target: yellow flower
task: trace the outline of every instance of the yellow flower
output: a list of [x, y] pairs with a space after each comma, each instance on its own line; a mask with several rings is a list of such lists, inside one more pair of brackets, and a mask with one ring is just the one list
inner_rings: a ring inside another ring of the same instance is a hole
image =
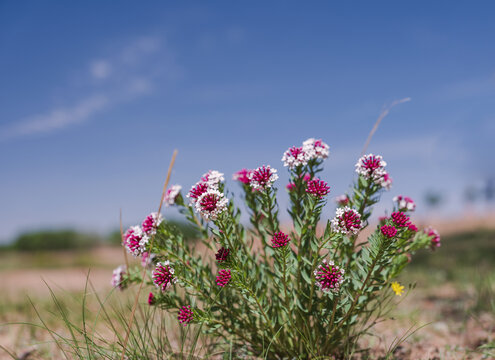
[[404, 291], [404, 286], [400, 285], [400, 283], [396, 282], [392, 282], [391, 285], [392, 290], [394, 291], [397, 296], [401, 296]]

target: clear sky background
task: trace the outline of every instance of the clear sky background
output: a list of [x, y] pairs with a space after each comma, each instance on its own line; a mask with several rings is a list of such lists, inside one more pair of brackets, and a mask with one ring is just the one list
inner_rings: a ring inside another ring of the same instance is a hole
[[[429, 190], [440, 191], [446, 199], [441, 212], [448, 217], [462, 214], [465, 189], [495, 175], [494, 145], [495, 125], [495, 2], [441, 1], [388, 2], [272, 1], [235, 2], [95, 1], [0, 1], [0, 241], [9, 241], [21, 231], [64, 226], [103, 232], [118, 228], [120, 208], [126, 225], [136, 222], [158, 207], [161, 189], [173, 148], [180, 150], [171, 181], [189, 189], [208, 168], [224, 171], [232, 189], [238, 189], [229, 179], [235, 169], [270, 164], [282, 174], [278, 187], [285, 187], [287, 176], [280, 159], [284, 150], [310, 137], [321, 138], [330, 145], [331, 154], [322, 177], [332, 186], [332, 197], [346, 190], [364, 142], [384, 104], [409, 96], [413, 100], [395, 107], [381, 125], [368, 150], [383, 155], [395, 185], [384, 197], [387, 206], [393, 195], [404, 194], [417, 198], [420, 213], [425, 211], [424, 193]], [[286, 203], [284, 191], [280, 191], [282, 207]], [[331, 218], [334, 209], [331, 203], [326, 215]]]

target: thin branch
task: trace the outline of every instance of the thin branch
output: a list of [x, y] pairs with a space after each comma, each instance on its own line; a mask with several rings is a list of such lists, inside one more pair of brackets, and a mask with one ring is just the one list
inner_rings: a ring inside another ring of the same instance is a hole
[[373, 136], [382, 120], [386, 117], [391, 109], [395, 106], [399, 104], [411, 101], [411, 97], [407, 97], [400, 100], [396, 100], [393, 102], [388, 106], [383, 109], [374, 125], [374, 126], [369, 134], [361, 153], [362, 157], [365, 153], [368, 147]]

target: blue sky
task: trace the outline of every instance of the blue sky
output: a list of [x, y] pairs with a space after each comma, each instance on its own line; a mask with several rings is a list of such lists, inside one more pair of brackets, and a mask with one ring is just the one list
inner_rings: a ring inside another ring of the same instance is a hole
[[[411, 101], [394, 107], [377, 132], [368, 150], [385, 156], [395, 187], [383, 197], [387, 202], [395, 194], [412, 195], [425, 211], [424, 192], [432, 188], [445, 194], [444, 215], [460, 215], [463, 210], [462, 198], [465, 188], [494, 176], [495, 88], [494, 4], [490, 2], [306, 2], [284, 1], [260, 2], [100, 2], [68, 2], [2, 1], [0, 11], [0, 241], [7, 241], [23, 230], [67, 226], [104, 232], [117, 228], [120, 208], [126, 225], [138, 221], [156, 208], [172, 150], [180, 150], [172, 180], [187, 189], [208, 169], [217, 169], [229, 175], [237, 169], [269, 164], [280, 170], [282, 188], [287, 178], [280, 159], [284, 150], [310, 137], [322, 138], [330, 145], [331, 154], [322, 177], [331, 185], [334, 197], [345, 190], [353, 177], [353, 168], [370, 129], [384, 105], [409, 96]], [[332, 216], [331, 204], [326, 215]]]

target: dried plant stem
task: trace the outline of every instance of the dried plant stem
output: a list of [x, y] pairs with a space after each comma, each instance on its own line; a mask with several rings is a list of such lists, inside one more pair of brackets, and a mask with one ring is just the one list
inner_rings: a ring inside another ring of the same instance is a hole
[[[135, 318], [135, 314], [137, 307], [140, 294], [145, 280], [146, 270], [147, 266], [144, 266], [143, 269], [142, 279], [136, 295], [131, 314], [129, 321], [128, 327], [124, 341], [123, 348], [121, 356], [121, 360], [124, 360], [126, 348], [128, 343], [130, 332]], [[172, 170], [178, 151], [174, 150], [167, 174], [166, 179], [164, 184], [160, 201], [157, 213], [160, 214], [163, 203], [164, 197], [167, 189], [171, 174]], [[150, 249], [152, 248], [154, 243], [155, 235], [153, 235], [150, 242]], [[149, 262], [150, 258], [146, 261]]]
[[[123, 245], [124, 241], [124, 235], [122, 221], [122, 209], [120, 209], [120, 228], [121, 242]], [[128, 270], [129, 268], [129, 266], [127, 252], [125, 246], [122, 246], [126, 267]]]
[[409, 97], [398, 100], [393, 101], [389, 106], [384, 107], [373, 127], [370, 133], [369, 134], [361, 153], [362, 157], [365, 153], [368, 147], [373, 136], [382, 120], [386, 117], [391, 109], [395, 106], [399, 104], [411, 101], [411, 97]]

